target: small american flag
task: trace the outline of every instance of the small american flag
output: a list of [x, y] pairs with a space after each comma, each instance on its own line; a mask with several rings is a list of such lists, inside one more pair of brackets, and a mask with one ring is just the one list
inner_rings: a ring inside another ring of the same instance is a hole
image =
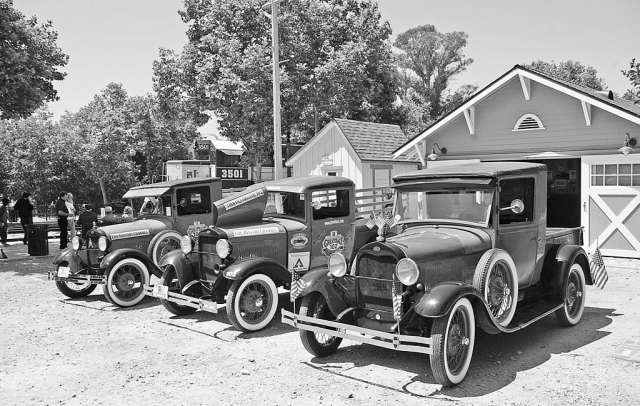
[[293, 303], [300, 294], [304, 288], [305, 286], [300, 276], [297, 272], [293, 271], [292, 272], [292, 280], [290, 294], [290, 301]]
[[374, 227], [376, 225], [373, 212], [371, 212], [369, 217], [366, 223], [366, 226], [370, 229]]
[[396, 289], [396, 285], [395, 281], [393, 282], [392, 283], [392, 289], [393, 309], [394, 319], [399, 320], [401, 319], [402, 309], [402, 296], [397, 294]]
[[598, 288], [603, 289], [606, 284], [608, 280], [608, 276], [602, 256], [600, 252], [599, 248], [597, 248], [592, 256], [590, 265], [590, 269], [591, 273], [594, 283]]

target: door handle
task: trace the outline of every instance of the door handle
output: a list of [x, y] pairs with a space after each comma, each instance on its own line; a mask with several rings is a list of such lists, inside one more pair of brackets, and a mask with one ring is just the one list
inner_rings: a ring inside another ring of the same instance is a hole
[[586, 202], [583, 202], [583, 211], [586, 212], [587, 212]]

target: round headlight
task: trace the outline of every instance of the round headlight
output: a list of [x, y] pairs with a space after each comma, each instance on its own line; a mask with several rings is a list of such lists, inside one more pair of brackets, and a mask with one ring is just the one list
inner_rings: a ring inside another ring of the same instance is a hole
[[190, 253], [193, 249], [193, 241], [190, 236], [186, 235], [185, 235], [181, 237], [180, 243], [181, 249], [182, 251], [185, 255]]
[[98, 240], [98, 247], [100, 251], [106, 252], [109, 246], [109, 242], [108, 238], [104, 236], [100, 236], [100, 237]]
[[398, 263], [396, 267], [396, 275], [399, 281], [403, 284], [408, 286], [412, 285], [416, 283], [419, 277], [419, 270], [417, 265], [412, 259], [406, 258], [402, 258]]
[[337, 277], [341, 277], [345, 275], [347, 271], [348, 267], [347, 266], [347, 262], [344, 256], [340, 253], [336, 252], [330, 256], [328, 261], [329, 271], [333, 276]]
[[232, 247], [229, 241], [225, 239], [221, 239], [216, 242], [216, 252], [220, 258], [224, 259], [225, 258], [230, 255], [232, 251]]
[[78, 250], [80, 249], [81, 244], [80, 239], [78, 236], [74, 236], [72, 239], [71, 244], [73, 249], [77, 251]]

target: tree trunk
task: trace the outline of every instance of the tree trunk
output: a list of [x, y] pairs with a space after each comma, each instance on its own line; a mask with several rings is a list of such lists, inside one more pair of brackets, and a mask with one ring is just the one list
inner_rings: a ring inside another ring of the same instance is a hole
[[103, 203], [106, 205], [108, 202], [107, 195], [105, 187], [103, 178], [99, 178], [99, 183], [103, 198]]

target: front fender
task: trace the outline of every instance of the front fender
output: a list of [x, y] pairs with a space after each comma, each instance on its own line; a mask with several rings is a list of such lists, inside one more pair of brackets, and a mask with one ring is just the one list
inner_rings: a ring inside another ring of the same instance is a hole
[[181, 286], [185, 286], [194, 280], [200, 279], [196, 277], [200, 259], [200, 255], [194, 251], [186, 255], [180, 250], [173, 250], [162, 257], [159, 263], [160, 268], [164, 269], [165, 267], [170, 265], [175, 269]]
[[482, 295], [477, 289], [470, 285], [452, 282], [449, 282], [437, 285], [423, 295], [419, 302], [414, 307], [416, 313], [424, 317], [441, 317], [447, 315], [457, 300], [462, 297], [467, 296], [472, 296], [476, 297], [482, 301]]
[[53, 260], [53, 265], [59, 265], [63, 263], [67, 263], [70, 268], [72, 273], [77, 273], [88, 268], [90, 268], [88, 264], [82, 260], [82, 258], [78, 255], [77, 251], [72, 248], [67, 248], [57, 253]]
[[272, 259], [259, 257], [257, 258], [251, 258], [243, 259], [233, 263], [223, 271], [223, 276], [230, 280], [241, 280], [255, 273], [263, 273], [270, 277], [278, 285], [289, 285], [291, 281], [291, 273], [278, 262]]
[[162, 276], [162, 271], [147, 255], [135, 249], [129, 248], [124, 248], [115, 250], [107, 254], [102, 260], [100, 264], [100, 269], [104, 270], [108, 270], [124, 258], [131, 258], [139, 260], [144, 264], [153, 275], [159, 278]]
[[308, 272], [302, 278], [305, 287], [301, 290], [300, 297], [314, 292], [318, 292], [323, 295], [332, 313], [337, 316], [347, 309], [355, 306], [355, 276], [348, 275], [338, 278], [333, 277], [326, 267]]

